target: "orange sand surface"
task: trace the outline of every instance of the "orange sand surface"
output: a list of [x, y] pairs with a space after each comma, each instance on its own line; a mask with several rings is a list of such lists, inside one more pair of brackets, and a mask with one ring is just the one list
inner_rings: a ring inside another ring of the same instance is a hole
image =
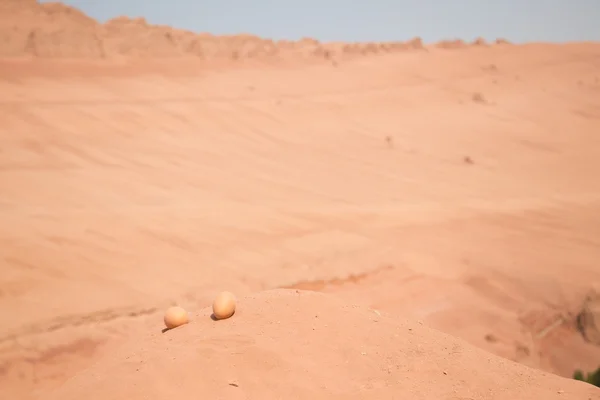
[[[65, 5], [19, 0], [0, 0], [0, 393], [10, 399], [186, 399], [290, 398], [307, 399], [600, 399], [600, 389], [569, 379], [576, 368], [591, 372], [600, 362], [600, 43], [513, 45], [503, 40], [425, 44], [417, 38], [403, 42], [358, 44], [272, 41], [251, 36], [220, 37], [151, 26], [141, 19], [117, 18], [102, 25]], [[209, 318], [212, 298], [224, 289], [239, 296], [238, 310], [231, 319], [215, 322]], [[176, 303], [191, 312], [190, 324], [161, 334], [164, 309]]]

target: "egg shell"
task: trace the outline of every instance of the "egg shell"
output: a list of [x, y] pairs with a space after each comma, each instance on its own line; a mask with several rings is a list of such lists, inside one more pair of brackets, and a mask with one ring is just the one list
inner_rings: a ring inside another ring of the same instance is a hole
[[180, 326], [185, 324], [189, 322], [189, 317], [187, 311], [181, 307], [177, 306], [174, 306], [167, 309], [164, 316], [164, 321], [165, 325], [168, 329], [172, 329]]
[[216, 319], [226, 319], [230, 317], [235, 313], [236, 305], [236, 299], [234, 295], [229, 292], [225, 291], [218, 294], [213, 303], [213, 314]]

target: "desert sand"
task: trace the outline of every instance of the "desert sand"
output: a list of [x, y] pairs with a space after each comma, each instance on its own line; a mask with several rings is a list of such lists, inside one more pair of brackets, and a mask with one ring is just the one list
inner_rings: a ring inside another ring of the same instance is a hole
[[[591, 372], [600, 362], [600, 43], [514, 45], [503, 40], [425, 44], [418, 38], [396, 43], [323, 43], [310, 39], [289, 43], [247, 36], [220, 37], [152, 26], [143, 20], [118, 17], [102, 25], [71, 7], [27, 1], [0, 0], [0, 387], [7, 398], [130, 399], [203, 396], [207, 398], [598, 399], [600, 389], [570, 379], [575, 368]], [[240, 298], [236, 315], [217, 323], [208, 317], [213, 296], [226, 289]], [[177, 304], [190, 312], [191, 323], [162, 334], [164, 309]]]

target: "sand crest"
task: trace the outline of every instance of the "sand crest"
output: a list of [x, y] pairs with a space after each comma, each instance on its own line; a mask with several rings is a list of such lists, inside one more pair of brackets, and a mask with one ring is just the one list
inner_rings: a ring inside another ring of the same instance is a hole
[[91, 400], [154, 399], [176, 398], [181, 400], [202, 398], [221, 399], [258, 398], [315, 399], [371, 399], [375, 398], [432, 399], [479, 399], [500, 400], [525, 399], [600, 399], [599, 389], [583, 383], [542, 373], [479, 350], [462, 341], [433, 330], [413, 321], [407, 321], [373, 310], [344, 303], [328, 295], [294, 290], [274, 290], [253, 295], [240, 300], [238, 313], [229, 320], [215, 322], [210, 318], [211, 308], [206, 308], [195, 314], [190, 324], [164, 334], [149, 327], [149, 332], [121, 349], [105, 356], [100, 362], [71, 379], [47, 399], [74, 400], [84, 398]]

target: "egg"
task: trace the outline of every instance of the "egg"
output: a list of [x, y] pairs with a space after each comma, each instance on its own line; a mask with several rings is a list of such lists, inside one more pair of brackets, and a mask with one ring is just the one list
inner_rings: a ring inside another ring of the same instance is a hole
[[187, 311], [181, 307], [174, 306], [167, 309], [164, 316], [164, 321], [165, 325], [168, 329], [172, 329], [188, 323], [189, 319]]
[[225, 291], [218, 294], [213, 303], [213, 312], [214, 318], [219, 320], [224, 319], [230, 318], [235, 312], [236, 304], [236, 299], [234, 295], [229, 292]]

